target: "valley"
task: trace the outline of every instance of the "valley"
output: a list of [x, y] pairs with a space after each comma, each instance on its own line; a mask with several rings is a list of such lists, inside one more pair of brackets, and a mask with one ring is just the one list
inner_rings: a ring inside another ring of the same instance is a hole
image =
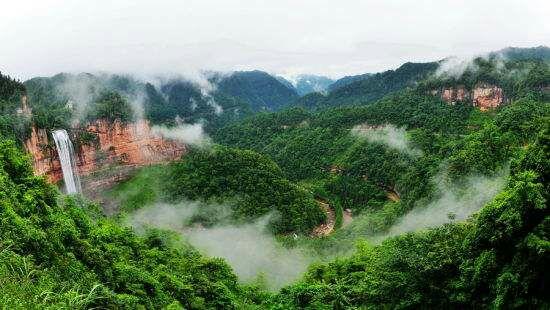
[[550, 47], [504, 49], [471, 59], [466, 66], [452, 67], [447, 59], [421, 63], [406, 62], [394, 70], [333, 79], [324, 76], [300, 75], [293, 81], [262, 71], [204, 72], [199, 76], [140, 77], [116, 73], [64, 73], [21, 81], [0, 75], [0, 304], [24, 308], [140, 308], [205, 309], [507, 308], [543, 308], [548, 305], [547, 284], [549, 217], [547, 202], [549, 190]]

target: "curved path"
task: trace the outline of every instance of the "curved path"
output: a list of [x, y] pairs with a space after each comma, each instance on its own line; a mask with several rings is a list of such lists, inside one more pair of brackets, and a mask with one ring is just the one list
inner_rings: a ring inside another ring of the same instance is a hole
[[320, 207], [325, 212], [327, 216], [327, 220], [326, 223], [321, 224], [314, 228], [312, 231], [311, 235], [317, 237], [326, 236], [331, 233], [334, 229], [335, 223], [335, 213], [334, 211], [327, 202], [317, 199], [316, 200]]

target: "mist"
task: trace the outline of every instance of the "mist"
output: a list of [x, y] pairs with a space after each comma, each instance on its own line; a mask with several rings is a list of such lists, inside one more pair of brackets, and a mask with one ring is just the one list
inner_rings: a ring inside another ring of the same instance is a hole
[[383, 126], [372, 126], [365, 124], [353, 127], [351, 131], [352, 135], [365, 139], [371, 142], [376, 142], [384, 144], [391, 148], [393, 148], [407, 153], [411, 155], [418, 156], [422, 155], [421, 150], [414, 148], [409, 141], [405, 128], [398, 128], [391, 124], [387, 124]]
[[467, 219], [495, 197], [504, 187], [509, 173], [509, 169], [505, 169], [492, 176], [469, 176], [458, 184], [450, 181], [442, 175], [437, 176], [434, 181], [437, 186], [437, 190], [438, 198], [429, 203], [425, 206], [418, 206], [398, 220], [389, 230], [385, 235], [376, 237], [379, 240], [406, 233], [425, 229], [440, 226], [446, 223], [457, 221], [463, 221]]
[[[509, 70], [505, 70], [505, 63], [508, 58], [502, 51], [497, 51], [499, 52], [483, 53], [448, 57], [439, 62], [439, 66], [434, 75], [440, 78], [452, 78], [459, 79], [466, 71], [477, 72], [479, 68], [475, 61], [477, 58], [481, 58], [485, 60], [491, 60], [495, 62], [496, 70], [501, 74], [510, 74]], [[513, 70], [512, 74], [515, 75], [521, 73], [521, 72]]]
[[[111, 79], [116, 75], [108, 73], [97, 73], [93, 75], [86, 73], [81, 73], [77, 75], [69, 74], [64, 74], [63, 82], [56, 86], [55, 90], [57, 94], [68, 99], [68, 103], [72, 106], [73, 112], [72, 123], [76, 124], [85, 118], [88, 108], [98, 97], [103, 91], [113, 89]], [[139, 120], [144, 119], [144, 104], [146, 96], [143, 88], [140, 87], [126, 91], [117, 91], [127, 99], [131, 107], [134, 117]], [[123, 74], [119, 74], [118, 76], [126, 78], [139, 84], [138, 80], [129, 75]]]
[[[173, 230], [177, 232], [194, 247], [211, 257], [220, 257], [225, 259], [243, 282], [253, 282], [259, 279], [263, 280], [269, 289], [275, 290], [300, 278], [314, 260], [314, 258], [303, 250], [298, 248], [290, 249], [282, 247], [266, 228], [271, 216], [265, 216], [255, 221], [244, 224], [238, 224], [231, 220], [231, 209], [230, 205], [214, 204], [207, 204], [199, 202], [188, 201], [177, 204], [156, 204], [139, 210], [127, 216], [126, 223], [131, 226], [139, 233], [150, 227]], [[210, 227], [204, 227], [201, 223], [196, 223], [193, 219], [199, 217], [203, 209], [210, 209], [209, 215], [213, 210], [216, 224]]]
[[211, 145], [211, 140], [205, 132], [204, 128], [202, 123], [189, 124], [180, 124], [174, 127], [169, 127], [162, 125], [157, 125], [153, 126], [151, 130], [153, 134], [162, 136], [167, 139], [174, 140], [187, 144], [192, 145], [204, 147]]

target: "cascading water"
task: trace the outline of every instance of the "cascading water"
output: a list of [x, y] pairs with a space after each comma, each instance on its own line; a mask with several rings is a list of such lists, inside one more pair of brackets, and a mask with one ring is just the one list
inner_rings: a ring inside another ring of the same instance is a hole
[[73, 145], [66, 130], [62, 129], [52, 131], [52, 135], [55, 142], [61, 165], [66, 190], [68, 194], [77, 193], [81, 192], [81, 186], [79, 177], [78, 173], [76, 169], [76, 163], [74, 153]]

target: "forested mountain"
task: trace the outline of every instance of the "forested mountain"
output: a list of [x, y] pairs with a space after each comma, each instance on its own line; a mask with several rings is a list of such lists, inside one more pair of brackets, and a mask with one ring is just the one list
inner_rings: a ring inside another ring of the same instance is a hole
[[289, 87], [270, 74], [262, 71], [254, 70], [256, 71], [240, 71], [234, 72], [228, 76], [220, 75], [213, 79], [219, 91], [240, 99], [248, 103], [254, 111], [269, 110], [273, 111], [282, 108], [298, 97], [298, 93], [294, 89]]
[[[259, 71], [210, 75], [208, 86], [179, 77], [150, 84], [124, 75], [61, 74], [48, 78], [34, 78], [23, 84], [0, 74], [0, 305], [12, 309], [51, 308], [282, 309], [371, 309], [415, 308], [466, 309], [549, 308], [548, 271], [550, 264], [550, 213], [548, 207], [550, 188], [550, 66], [546, 57], [547, 47], [529, 50], [507, 49], [500, 53], [477, 58], [457, 69], [438, 62], [405, 64], [399, 68], [364, 77], [324, 94], [315, 92], [302, 96], [274, 77]], [[154, 124], [175, 125], [176, 117], [186, 122], [205, 122], [211, 142], [187, 147], [185, 155], [172, 162], [139, 168], [110, 189], [100, 190], [98, 202], [81, 195], [65, 195], [34, 172], [22, 143], [32, 124], [45, 129], [68, 128], [75, 119], [132, 122], [140, 113]], [[476, 96], [492, 104], [482, 106], [472, 100]], [[33, 113], [23, 109], [25, 94]], [[107, 203], [114, 210], [113, 215], [104, 215]], [[275, 285], [277, 275], [292, 275]], [[259, 271], [242, 277], [242, 269]], [[220, 249], [211, 249], [215, 238]]]
[[26, 92], [25, 86], [20, 82], [0, 72], [0, 135], [9, 138], [19, 141], [23, 140], [28, 136], [30, 129], [30, 120], [24, 115], [23, 115], [17, 111], [21, 108], [21, 98]]
[[[283, 289], [275, 298], [277, 306], [293, 308], [330, 306], [345, 308], [372, 306], [403, 307], [504, 307], [512, 304], [518, 307], [547, 305], [548, 301], [543, 292], [547, 284], [544, 274], [549, 258], [544, 250], [548, 228], [548, 134], [550, 103], [527, 99], [518, 100], [493, 114], [483, 114], [471, 106], [459, 104], [452, 106], [435, 97], [412, 91], [404, 91], [366, 106], [332, 108], [315, 113], [299, 110], [260, 115], [220, 130], [216, 140], [234, 146], [253, 149], [270, 156], [278, 163], [289, 178], [309, 188], [338, 210], [351, 209], [355, 217], [351, 227], [345, 228], [321, 245], [314, 245], [324, 255], [330, 253], [329, 247], [343, 248], [348, 241], [394, 229], [411, 210], [433, 208], [423, 216], [436, 217], [452, 202], [446, 200], [429, 208], [429, 201], [438, 201], [441, 194], [432, 180], [437, 180], [443, 163], [450, 178], [467, 184], [463, 191], [473, 191], [465, 179], [469, 175], [495, 175], [512, 160], [511, 175], [505, 188], [475, 216], [466, 222], [452, 220], [459, 209], [450, 213], [446, 225], [389, 239], [377, 246], [366, 243], [359, 245], [354, 255], [348, 258], [312, 267], [301, 282]], [[389, 142], [356, 140], [349, 132], [358, 125], [367, 123], [371, 129], [388, 123], [404, 127], [412, 144], [401, 150]], [[396, 202], [389, 199], [391, 191], [400, 195]], [[484, 191], [486, 185], [477, 184]], [[465, 204], [478, 203], [467, 200]]]
[[526, 48], [508, 47], [503, 49], [489, 54], [491, 56], [495, 55], [500, 55], [505, 58], [509, 60], [537, 60], [550, 61], [550, 47], [544, 46], [539, 46], [531, 48]]
[[[365, 104], [381, 98], [386, 95], [407, 87], [413, 87], [421, 80], [427, 77], [434, 72], [438, 67], [438, 63], [433, 62], [429, 63], [406, 63], [395, 70], [390, 70], [380, 73], [374, 74], [365, 78], [359, 78], [358, 80], [334, 89], [325, 97], [320, 97], [315, 106], [319, 107], [334, 106], [345, 104]], [[296, 101], [296, 105], [314, 106], [310, 104], [306, 104], [304, 99]]]
[[366, 79], [373, 75], [370, 73], [367, 73], [363, 74], [350, 76], [346, 76], [339, 79], [330, 84], [327, 89], [329, 91], [333, 91], [344, 86], [351, 84], [351, 83]]
[[[251, 114], [250, 106], [241, 99], [219, 92], [206, 90], [197, 83], [183, 78], [175, 78], [161, 82], [159, 87], [147, 82], [143, 82], [128, 75], [82, 73], [77, 75], [62, 73], [49, 78], [34, 78], [25, 82], [28, 92], [30, 105], [33, 110], [33, 121], [38, 128], [70, 128], [70, 122], [76, 119], [93, 117], [94, 111], [92, 111], [98, 102], [102, 102], [102, 98], [106, 98], [106, 93], [111, 93], [110, 99], [103, 102], [104, 108], [112, 107], [116, 108], [121, 104], [126, 105], [125, 118], [129, 120], [138, 117], [145, 117], [155, 124], [174, 124], [176, 117], [189, 124], [205, 120], [207, 129], [229, 121]], [[118, 103], [112, 101], [120, 96]]]
[[302, 74], [292, 78], [292, 82], [288, 82], [297, 90], [298, 95], [303, 96], [310, 93], [319, 92], [326, 92], [331, 84], [335, 81], [325, 76], [314, 75], [308, 74]]

